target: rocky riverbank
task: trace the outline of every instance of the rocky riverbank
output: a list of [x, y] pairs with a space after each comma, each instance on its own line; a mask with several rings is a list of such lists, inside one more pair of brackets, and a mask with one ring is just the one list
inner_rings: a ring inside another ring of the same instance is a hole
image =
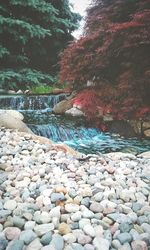
[[150, 244], [150, 155], [150, 151], [137, 156], [131, 154], [113, 153], [102, 155], [83, 155], [66, 150], [62, 146], [57, 146], [31, 134], [19, 133], [13, 130], [0, 128], [0, 133], [0, 246], [0, 250], [62, 250], [113, 250], [117, 249], [122, 250], [146, 250]]

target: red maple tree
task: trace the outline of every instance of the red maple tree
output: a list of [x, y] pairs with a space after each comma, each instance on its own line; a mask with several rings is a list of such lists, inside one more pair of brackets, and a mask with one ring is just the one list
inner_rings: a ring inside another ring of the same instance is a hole
[[[89, 9], [88, 8], [84, 34], [80, 39], [73, 42], [66, 48], [61, 58], [61, 65], [60, 78], [62, 82], [66, 81], [76, 89], [86, 85], [87, 81], [93, 81], [96, 87], [95, 94], [91, 92], [91, 97], [85, 90], [76, 97], [76, 103], [79, 99], [81, 105], [89, 117], [94, 117], [94, 116], [100, 106], [104, 113], [111, 112], [116, 119], [142, 118], [150, 113], [150, 27], [150, 0], [94, 0], [92, 5]], [[89, 105], [90, 101], [94, 105]]]

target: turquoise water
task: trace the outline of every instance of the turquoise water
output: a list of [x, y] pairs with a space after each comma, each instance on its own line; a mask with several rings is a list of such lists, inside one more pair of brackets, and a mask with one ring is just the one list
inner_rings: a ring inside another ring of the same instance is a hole
[[2, 109], [12, 109], [20, 111], [25, 116], [25, 121], [32, 130], [36, 134], [44, 136], [56, 142], [62, 143], [63, 142], [81, 152], [88, 153], [99, 153], [114, 152], [118, 151], [138, 153], [150, 150], [150, 142], [149, 140], [125, 139], [118, 136], [107, 133], [104, 133], [94, 128], [90, 128], [86, 127], [86, 123], [84, 119], [75, 118], [75, 119], [65, 116], [56, 115], [52, 114], [52, 109], [54, 105], [66, 97], [63, 93], [62, 95], [42, 96], [0, 96], [0, 105]]

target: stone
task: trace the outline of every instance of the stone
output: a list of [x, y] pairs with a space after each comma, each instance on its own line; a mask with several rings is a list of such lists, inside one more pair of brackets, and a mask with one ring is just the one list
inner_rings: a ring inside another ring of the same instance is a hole
[[65, 114], [70, 115], [74, 117], [81, 117], [86, 115], [83, 113], [84, 112], [79, 109], [75, 107], [73, 107], [71, 108], [66, 111], [65, 110]]
[[37, 239], [37, 235], [30, 229], [29, 230], [23, 231], [21, 232], [20, 237], [19, 239], [23, 241], [26, 245], [29, 245], [36, 237]]
[[14, 216], [13, 218], [13, 222], [14, 226], [15, 226], [21, 229], [24, 227], [25, 221], [24, 219], [19, 217], [20, 216]]
[[135, 240], [137, 241], [133, 241], [131, 244], [132, 248], [132, 250], [148, 250], [148, 248], [145, 242], [140, 240]]
[[119, 226], [120, 232], [123, 233], [128, 232], [132, 229], [132, 225], [128, 223], [121, 223]]
[[0, 114], [7, 114], [13, 116], [15, 118], [20, 119], [18, 120], [23, 120], [24, 118], [24, 116], [19, 112], [15, 110], [4, 110], [0, 109]]
[[54, 203], [58, 201], [62, 201], [65, 200], [65, 197], [63, 193], [52, 193], [51, 196], [51, 202]]
[[21, 132], [26, 132], [32, 134], [33, 134], [33, 133], [22, 120], [19, 119], [14, 116], [11, 115], [13, 114], [10, 114], [7, 112], [3, 113], [1, 113], [0, 118], [0, 127], [3, 127], [11, 129], [16, 129]]
[[4, 238], [0, 236], [0, 250], [5, 250], [8, 244], [8, 241]]
[[55, 247], [56, 250], [63, 250], [64, 248], [64, 241], [63, 237], [58, 234], [53, 234], [51, 243], [50, 244]]
[[110, 245], [109, 241], [103, 238], [99, 237], [95, 237], [93, 241], [93, 243], [94, 247], [98, 250], [109, 250]]
[[23, 241], [19, 240], [13, 240], [13, 242], [12, 240], [8, 246], [7, 246], [6, 250], [23, 250], [24, 245]]
[[92, 242], [92, 238], [88, 235], [82, 234], [81, 233], [77, 239], [78, 243], [82, 245], [88, 244], [88, 243]]
[[46, 224], [36, 225], [34, 228], [34, 230], [38, 237], [39, 235], [39, 237], [42, 236], [47, 233], [53, 230], [54, 230], [54, 225], [51, 223]]
[[84, 249], [87, 250], [94, 250], [95, 249], [93, 245], [89, 244], [85, 244]]
[[75, 250], [84, 250], [84, 248], [81, 244], [75, 243], [72, 244], [72, 249]]
[[143, 223], [141, 226], [141, 227], [144, 231], [145, 232], [149, 234], [150, 234], [150, 225], [147, 223]]
[[45, 234], [41, 237], [40, 242], [43, 243], [41, 244], [45, 246], [46, 245], [50, 244], [50, 243], [52, 239], [52, 232], [49, 232]]
[[117, 239], [122, 243], [120, 244], [123, 244], [127, 242], [129, 242], [129, 244], [132, 240], [132, 238], [131, 234], [127, 233], [122, 233], [117, 235]]
[[70, 233], [71, 231], [71, 229], [69, 225], [65, 223], [61, 223], [58, 228], [59, 234], [61, 235], [65, 235]]
[[12, 210], [12, 211], [16, 208], [17, 204], [15, 200], [9, 200], [4, 203], [4, 208], [8, 210]]
[[53, 108], [53, 112], [56, 114], [63, 114], [68, 110], [72, 108], [72, 104], [71, 100], [64, 100], [56, 104]]
[[58, 207], [55, 207], [51, 209], [49, 214], [51, 218], [55, 217], [60, 219], [60, 214], [61, 216], [60, 211], [60, 206], [56, 206]]
[[48, 212], [44, 211], [40, 212], [41, 211], [36, 211], [34, 214], [33, 220], [37, 222], [39, 224], [45, 224], [50, 222], [51, 220], [50, 214]]
[[19, 228], [15, 227], [7, 227], [7, 229], [6, 227], [4, 231], [5, 237], [9, 240], [11, 240], [18, 239], [21, 233], [21, 230]]
[[38, 238], [34, 239], [26, 248], [26, 250], [32, 250], [36, 249], [37, 250], [41, 250], [42, 246], [41, 242], [40, 244], [40, 239]]
[[93, 202], [90, 206], [90, 210], [95, 213], [98, 213], [103, 211], [103, 206], [101, 205], [97, 202]]
[[32, 230], [35, 226], [36, 222], [35, 224], [35, 221], [27, 221], [24, 226], [24, 229], [27, 230], [31, 229]]
[[73, 233], [69, 233], [63, 236], [65, 242], [69, 244], [71, 244], [75, 242], [76, 242], [76, 238], [75, 235], [71, 234]]
[[96, 236], [95, 235], [95, 231], [93, 227], [89, 224], [88, 224], [84, 226], [83, 229], [83, 230], [85, 233], [86, 234], [92, 237]]
[[69, 203], [71, 204], [66, 204], [65, 206], [65, 210], [70, 213], [73, 213], [79, 211], [79, 205], [75, 204], [73, 204]]
[[79, 211], [71, 215], [71, 220], [75, 222], [80, 221], [82, 217], [82, 213]]

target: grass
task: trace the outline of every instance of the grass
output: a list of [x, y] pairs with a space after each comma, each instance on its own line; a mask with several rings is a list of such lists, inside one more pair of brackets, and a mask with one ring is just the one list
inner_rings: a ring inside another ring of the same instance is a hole
[[29, 90], [34, 94], [47, 94], [52, 92], [56, 87], [52, 86], [41, 85], [39, 86], [33, 87]]

